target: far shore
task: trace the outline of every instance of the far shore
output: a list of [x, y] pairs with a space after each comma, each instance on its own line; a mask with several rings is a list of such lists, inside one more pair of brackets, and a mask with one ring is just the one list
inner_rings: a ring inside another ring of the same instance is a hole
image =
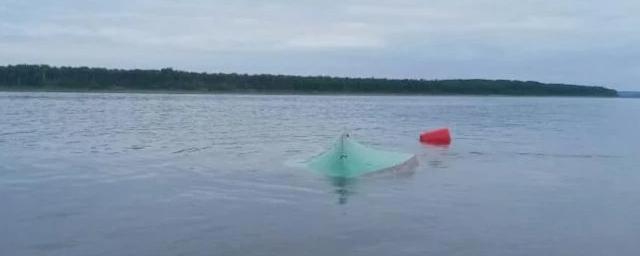
[[268, 91], [246, 90], [218, 91], [194, 90], [154, 90], [132, 89], [80, 89], [58, 88], [16, 88], [0, 86], [0, 92], [41, 92], [64, 93], [97, 93], [120, 94], [173, 94], [196, 95], [280, 95], [335, 96], [426, 96], [461, 97], [549, 97], [554, 98], [558, 97], [577, 98], [626, 98], [619, 96], [605, 96], [583, 95], [520, 95], [516, 94], [512, 95], [504, 94], [431, 94], [424, 93], [376, 92], [328, 92], [324, 91], [320, 92], [294, 91]]
[[81, 67], [57, 67], [53, 66], [20, 64], [18, 65], [0, 66], [0, 90], [24, 91], [89, 92], [122, 92], [200, 94], [210, 93], [217, 94], [314, 95], [429, 95], [526, 96], [618, 97], [618, 91], [606, 87], [555, 83], [543, 83], [535, 81], [476, 79], [448, 79], [442, 80], [369, 78], [317, 76], [305, 76], [270, 74], [203, 73], [174, 70], [170, 68], [145, 70], [134, 69], [130, 70]]

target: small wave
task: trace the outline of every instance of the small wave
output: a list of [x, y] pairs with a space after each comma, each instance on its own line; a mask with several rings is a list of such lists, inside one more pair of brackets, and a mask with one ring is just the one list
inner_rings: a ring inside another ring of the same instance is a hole
[[14, 135], [17, 134], [25, 134], [34, 133], [38, 131], [36, 130], [29, 130], [27, 131], [20, 131], [8, 132], [0, 133], [0, 136]]
[[34, 249], [45, 252], [51, 252], [51, 251], [67, 249], [75, 247], [80, 244], [76, 241], [72, 240], [72, 241], [59, 242], [38, 244], [31, 246]]
[[210, 146], [205, 146], [207, 147], [192, 147], [179, 150], [171, 153], [174, 153], [172, 154], [188, 153], [195, 152], [203, 150], [210, 148]]
[[594, 154], [549, 154], [545, 153], [525, 152], [517, 152], [516, 154], [524, 156], [544, 157], [565, 158], [618, 158], [619, 156], [610, 155]]
[[129, 147], [129, 149], [138, 150], [143, 149], [149, 147], [145, 145], [133, 145]]
[[80, 213], [71, 211], [72, 212], [58, 212], [38, 215], [34, 217], [23, 219], [23, 221], [25, 221], [29, 222], [42, 220], [59, 219], [64, 219], [80, 215]]

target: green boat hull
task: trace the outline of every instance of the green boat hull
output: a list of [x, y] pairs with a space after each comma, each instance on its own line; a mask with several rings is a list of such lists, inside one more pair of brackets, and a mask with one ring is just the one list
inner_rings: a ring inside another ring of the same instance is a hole
[[350, 137], [349, 134], [342, 134], [331, 149], [312, 159], [309, 163], [309, 167], [317, 172], [333, 177], [340, 177], [351, 178], [366, 174], [392, 169], [403, 165], [415, 159], [415, 155], [405, 153], [384, 151], [370, 148], [359, 143]]

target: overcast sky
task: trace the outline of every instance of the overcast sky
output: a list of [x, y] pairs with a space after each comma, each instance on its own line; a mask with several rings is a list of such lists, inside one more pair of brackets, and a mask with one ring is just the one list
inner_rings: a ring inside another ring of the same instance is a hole
[[170, 67], [190, 71], [287, 74], [439, 79], [468, 78], [511, 79], [607, 86], [624, 90], [640, 90], [640, 0], [599, 1], [587, 0], [422, 0], [344, 0], [340, 1], [316, 0], [236, 0], [232, 1], [216, 0], [109, 0], [0, 0], [0, 64], [17, 64], [21, 63], [122, 68], [155, 68]]

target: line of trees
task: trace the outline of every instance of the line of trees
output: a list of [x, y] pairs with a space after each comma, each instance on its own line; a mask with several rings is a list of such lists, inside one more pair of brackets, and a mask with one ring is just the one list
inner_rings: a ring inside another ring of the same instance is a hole
[[312, 93], [387, 93], [447, 95], [451, 94], [468, 95], [495, 95], [580, 96], [618, 96], [616, 91], [605, 87], [558, 84], [547, 84], [530, 81], [470, 79], [434, 80], [353, 78], [318, 76], [310, 76], [229, 74], [219, 73], [202, 73], [179, 71], [168, 68], [157, 70], [130, 70], [78, 67], [54, 67], [46, 65], [10, 65], [0, 67], [0, 86], [7, 89], [30, 90], [46, 89], [77, 90], [165, 90], [221, 92], [289, 92]]

